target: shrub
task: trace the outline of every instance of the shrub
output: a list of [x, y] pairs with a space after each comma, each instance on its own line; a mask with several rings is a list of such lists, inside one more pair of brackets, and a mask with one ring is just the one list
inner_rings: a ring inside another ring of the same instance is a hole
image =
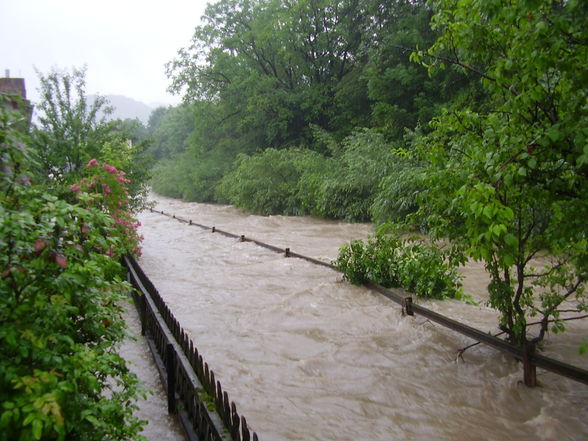
[[423, 169], [405, 160], [399, 158], [398, 162], [392, 167], [388, 175], [383, 178], [370, 208], [371, 217], [374, 223], [380, 225], [392, 221], [403, 222], [408, 215], [416, 212], [419, 207], [418, 198], [424, 187], [423, 178]]
[[345, 138], [341, 150], [336, 152], [330, 160], [333, 164], [331, 168], [332, 172], [324, 178], [319, 190], [317, 203], [318, 211], [322, 216], [350, 221], [369, 221], [371, 217], [370, 210], [376, 191], [381, 180], [387, 173], [394, 159], [392, 147], [385, 140], [382, 134], [370, 129], [365, 129]]
[[[124, 360], [116, 351], [119, 343], [125, 335], [120, 305], [130, 287], [122, 278], [122, 266], [108, 251], [126, 249], [125, 240], [111, 216], [92, 204], [86, 207], [59, 199], [42, 187], [34, 186], [29, 176], [25, 137], [11, 131], [11, 121], [0, 111], [0, 156], [4, 162], [0, 172], [0, 354], [0, 440], [136, 440], [143, 423], [133, 416], [134, 403], [140, 392], [136, 376], [129, 371]], [[85, 195], [82, 199], [86, 203], [106, 200]], [[103, 169], [117, 180], [119, 175]]]
[[310, 177], [313, 162], [320, 163], [322, 156], [318, 153], [302, 149], [290, 149], [286, 150], [266, 149], [262, 153], [250, 156], [242, 154], [238, 157], [236, 168], [224, 177], [218, 189], [219, 194], [231, 203], [246, 210], [263, 215], [279, 214], [294, 215], [304, 214], [303, 206], [312, 208], [312, 186], [305, 186], [300, 184], [303, 176]]
[[86, 208], [99, 210], [109, 215], [113, 223], [109, 236], [117, 238], [118, 244], [117, 249], [111, 248], [105, 252], [110, 256], [116, 258], [128, 253], [140, 255], [140, 243], [142, 238], [138, 233], [138, 228], [141, 224], [132, 216], [127, 187], [132, 181], [125, 177], [125, 173], [106, 163], [101, 164], [95, 159], [91, 159], [86, 166], [86, 174], [91, 175], [71, 186], [71, 190], [75, 193], [79, 200]]
[[455, 298], [461, 299], [465, 298], [461, 288], [460, 277], [457, 272], [457, 262], [450, 258], [448, 253], [433, 245], [417, 239], [405, 239], [383, 234], [379, 234], [364, 241], [357, 240], [341, 247], [335, 265], [351, 283], [358, 284], [373, 282], [386, 287], [401, 287], [421, 297], [438, 299]]

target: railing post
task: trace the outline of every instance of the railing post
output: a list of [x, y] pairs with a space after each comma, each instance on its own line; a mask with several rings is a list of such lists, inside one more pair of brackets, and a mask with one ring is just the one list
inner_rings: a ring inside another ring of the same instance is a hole
[[412, 297], [409, 296], [404, 298], [403, 310], [403, 314], [410, 315], [410, 316], [414, 315], [413, 309], [412, 306]]
[[525, 341], [523, 344], [523, 357], [524, 379], [524, 384], [529, 387], [537, 387], [536, 367], [532, 361], [532, 358], [535, 352], [535, 344]]
[[146, 323], [147, 311], [146, 313], [147, 306], [147, 302], [144, 294], [140, 294], [138, 297], [140, 313], [141, 331], [141, 335], [144, 336], [146, 335], [146, 330], [147, 326]]
[[167, 373], [168, 414], [176, 414], [175, 385], [176, 381], [175, 368], [174, 350], [172, 344], [169, 342], [166, 346], [165, 355], [165, 366]]

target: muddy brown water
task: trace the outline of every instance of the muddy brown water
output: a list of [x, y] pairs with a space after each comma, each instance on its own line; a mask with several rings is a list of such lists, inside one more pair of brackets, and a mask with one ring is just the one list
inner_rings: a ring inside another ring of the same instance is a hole
[[[538, 369], [539, 388], [530, 389], [521, 384], [522, 368], [518, 362], [482, 344], [465, 352], [464, 360], [456, 361], [456, 352], [473, 341], [420, 317], [402, 317], [399, 306], [373, 291], [346, 283], [338, 272], [294, 258], [287, 258], [247, 242], [241, 242], [147, 211], [139, 215], [145, 239], [140, 263], [250, 425], [262, 441], [501, 440], [588, 440], [588, 386]], [[229, 206], [188, 203], [154, 195], [156, 209], [245, 236], [329, 262], [336, 257], [339, 246], [350, 240], [365, 237], [371, 233], [371, 226], [299, 217], [272, 216], [266, 217], [245, 214]], [[487, 280], [480, 266], [473, 263], [464, 268], [465, 288], [480, 303], [476, 307], [456, 301], [418, 301], [427, 307], [488, 332], [496, 332], [496, 313], [484, 304]], [[542, 353], [588, 369], [588, 356], [579, 355], [578, 346], [588, 338], [588, 322], [570, 322], [567, 333], [549, 336]]]

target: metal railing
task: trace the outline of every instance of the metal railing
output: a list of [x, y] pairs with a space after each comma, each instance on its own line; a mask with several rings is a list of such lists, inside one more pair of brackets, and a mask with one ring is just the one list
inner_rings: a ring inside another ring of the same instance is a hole
[[141, 332], [145, 337], [150, 348], [166, 389], [168, 401], [168, 413], [177, 414], [188, 438], [191, 441], [258, 441], [257, 433], [251, 431], [245, 418], [238, 413], [234, 402], [230, 401], [220, 382], [215, 379], [215, 374], [204, 360], [193, 343], [174, 316], [152, 283], [132, 256], [124, 256], [123, 261], [128, 271], [128, 279], [134, 288], [133, 297], [141, 320]]

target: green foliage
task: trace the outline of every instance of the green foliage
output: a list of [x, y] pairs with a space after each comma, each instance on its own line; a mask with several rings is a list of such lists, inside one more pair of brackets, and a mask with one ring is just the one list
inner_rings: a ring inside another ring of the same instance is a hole
[[299, 149], [280, 150], [266, 149], [263, 153], [252, 156], [243, 155], [239, 156], [235, 170], [225, 176], [218, 190], [223, 197], [236, 206], [252, 212], [266, 215], [275, 214], [282, 214], [291, 215], [302, 214], [300, 208], [302, 204], [299, 189], [299, 182], [304, 173], [312, 173], [308, 166], [320, 166], [321, 156], [315, 152]]
[[137, 440], [143, 423], [133, 416], [136, 399], [141, 392], [135, 375], [129, 371], [124, 360], [116, 352], [118, 344], [125, 336], [120, 304], [130, 287], [121, 277], [124, 273], [120, 264], [108, 254], [108, 250], [124, 250], [127, 238], [114, 228], [112, 217], [102, 210], [71, 204], [50, 194], [45, 187], [32, 184], [26, 136], [14, 131], [14, 121], [0, 106], [0, 156], [3, 162], [0, 172], [0, 354], [0, 440]]
[[397, 157], [397, 162], [392, 165], [390, 170], [381, 181], [379, 186], [379, 190], [375, 195], [374, 200], [370, 208], [371, 220], [378, 225], [393, 221], [401, 222], [408, 216], [418, 211], [420, 194], [424, 189], [424, 167], [418, 166], [412, 161]]
[[419, 123], [423, 128], [439, 110], [467, 87], [469, 82], [466, 76], [454, 69], [433, 72], [430, 76], [423, 67], [410, 62], [409, 53], [419, 47], [427, 47], [433, 43], [437, 35], [428, 25], [433, 11], [424, 1], [395, 1], [384, 5], [378, 1], [374, 6], [374, 33], [378, 35], [375, 42], [369, 49], [369, 58], [365, 66], [363, 75], [367, 82], [367, 94], [372, 103], [371, 107], [372, 124], [392, 139], [401, 139], [406, 129], [415, 129]]
[[[432, 234], [447, 237], [464, 247], [468, 255], [484, 262], [491, 277], [489, 303], [501, 313], [500, 323], [512, 341], [521, 344], [526, 340], [537, 342], [543, 338], [551, 321], [555, 320], [554, 331], [563, 330], [563, 322], [559, 321], [559, 306], [566, 301], [574, 301], [580, 310], [585, 308], [584, 290], [588, 274], [588, 252], [584, 219], [588, 215], [585, 135], [588, 131], [588, 107], [585, 102], [588, 79], [581, 67], [588, 56], [588, 18], [582, 1], [460, 2], [442, 0], [433, 2], [436, 10], [432, 23], [442, 34], [429, 51], [417, 54], [414, 58], [424, 62], [451, 63], [478, 77], [488, 93], [489, 100], [484, 107], [471, 106], [458, 110], [445, 112], [434, 121], [432, 133], [420, 142], [421, 158], [429, 163], [426, 186], [418, 218], [430, 226]], [[528, 318], [540, 316], [541, 325], [537, 336], [527, 336]]]
[[131, 181], [125, 177], [125, 173], [106, 163], [101, 164], [95, 159], [91, 159], [86, 166], [86, 177], [79, 182], [71, 186], [71, 190], [75, 193], [80, 203], [88, 209], [96, 209], [109, 215], [113, 222], [110, 235], [120, 238], [120, 242], [117, 247], [111, 246], [105, 252], [109, 257], [116, 258], [128, 254], [140, 255], [140, 243], [142, 238], [138, 233], [139, 222], [133, 217], [127, 188]]
[[186, 170], [179, 169], [178, 165], [186, 162], [176, 161], [169, 159], [158, 162], [154, 168], [152, 174], [151, 187], [155, 193], [174, 198], [182, 199], [186, 199], [182, 190], [183, 179], [186, 174]]
[[[37, 157], [41, 167], [41, 173], [45, 176], [52, 176], [60, 181], [66, 175], [79, 173], [82, 169], [84, 164], [94, 157], [98, 157], [103, 144], [107, 141], [113, 128], [113, 124], [106, 122], [105, 118], [111, 111], [104, 98], [99, 97], [90, 105], [87, 100], [85, 89], [85, 69], [78, 70], [74, 68], [71, 73], [63, 71], [54, 70], [45, 76], [39, 73], [41, 85], [41, 100], [37, 107], [40, 111], [39, 118], [40, 128], [33, 131], [33, 138]], [[99, 118], [101, 111], [105, 116]]]
[[331, 158], [306, 149], [294, 149], [282, 150], [268, 149], [256, 155], [241, 155], [236, 164], [235, 169], [224, 178], [218, 190], [217, 196], [244, 209], [263, 214], [308, 214], [357, 221], [370, 220], [370, 209], [380, 182], [392, 166], [394, 160], [402, 161], [393, 155], [392, 148], [377, 131], [365, 129], [347, 137], [340, 146], [327, 140], [323, 140], [331, 153]]
[[[39, 106], [41, 113], [39, 117], [40, 126], [32, 131], [32, 149], [37, 163], [36, 178], [46, 180], [51, 187], [68, 186], [80, 179], [84, 172], [84, 166], [91, 158], [97, 158], [108, 163], [117, 168], [126, 171], [131, 181], [128, 190], [133, 209], [138, 209], [144, 204], [147, 192], [146, 185], [150, 163], [145, 151], [146, 147], [144, 127], [137, 121], [106, 121], [106, 117], [111, 113], [105, 98], [99, 97], [89, 106], [85, 91], [85, 70], [72, 69], [72, 73], [54, 70], [46, 76], [40, 75], [42, 96]], [[100, 113], [105, 115], [99, 118]]]
[[149, 131], [153, 141], [148, 150], [151, 155], [157, 160], [168, 159], [186, 150], [188, 139], [194, 128], [194, 111], [192, 107], [187, 105], [179, 105], [181, 106], [165, 108], [161, 107], [153, 111], [149, 123]]
[[[404, 169], [410, 164], [390, 154], [392, 145], [399, 145], [406, 130], [425, 123], [438, 112], [441, 103], [461, 93], [469, 83], [464, 75], [455, 70], [439, 73], [430, 78], [426, 69], [409, 61], [410, 48], [432, 44], [435, 36], [428, 23], [432, 10], [422, 1], [397, 0], [384, 4], [374, 1], [313, 2], [298, 0], [285, 4], [276, 0], [244, 1], [225, 0], [208, 6], [201, 25], [196, 28], [191, 45], [179, 51], [178, 57], [167, 65], [173, 91], [184, 92], [185, 104], [175, 109], [160, 109], [151, 116], [150, 128], [155, 140], [151, 150], [158, 159], [166, 159], [154, 171], [153, 189], [163, 194], [195, 200], [228, 202], [230, 191], [215, 191], [214, 187], [223, 175], [236, 168], [237, 155], [253, 156], [268, 149], [306, 148], [325, 155], [298, 180], [299, 206], [295, 211], [287, 201], [288, 213], [298, 212], [357, 221], [369, 220], [374, 212], [379, 222], [414, 210], [415, 201], [387, 202], [394, 193], [403, 193], [402, 185], [395, 184], [417, 176]], [[377, 204], [372, 208], [382, 177], [390, 175]], [[418, 192], [418, 183], [413, 178], [405, 190]], [[275, 211], [280, 203], [263, 202], [275, 207], [255, 210]], [[276, 192], [263, 197], [267, 200], [278, 196]]]
[[153, 172], [152, 187], [155, 192], [166, 196], [179, 198], [190, 201], [207, 202], [222, 201], [216, 193], [217, 186], [234, 159], [221, 149], [217, 149], [209, 151], [199, 151], [191, 146], [188, 150], [172, 158], [159, 162]]
[[257, 148], [305, 145], [309, 134], [309, 123], [347, 134], [353, 126], [343, 117], [345, 109], [350, 106], [357, 107], [355, 88], [362, 87], [363, 83], [356, 70], [360, 60], [359, 53], [363, 35], [359, 32], [370, 22], [363, 5], [358, 2], [346, 0], [339, 3], [298, 1], [287, 4], [273, 0], [251, 2], [224, 0], [208, 6], [201, 25], [196, 28], [191, 46], [180, 50], [177, 58], [167, 65], [174, 91], [184, 91], [187, 99], [214, 102], [222, 124], [237, 132], [245, 151], [252, 151]]
[[389, 143], [385, 142], [384, 136], [374, 130], [365, 129], [352, 134], [344, 140], [339, 151], [335, 152], [332, 159], [333, 165], [331, 174], [325, 177], [320, 187], [317, 203], [318, 211], [322, 216], [333, 218], [345, 219], [351, 221], [366, 221], [370, 219], [370, 208], [372, 204], [379, 184], [382, 179], [389, 171], [395, 159], [392, 148]]
[[381, 233], [365, 241], [357, 240], [341, 247], [335, 265], [344, 275], [346, 279], [355, 284], [362, 284], [368, 282], [376, 283], [386, 287], [400, 287], [421, 297], [439, 299], [456, 298], [461, 299], [465, 298], [461, 289], [460, 277], [457, 272], [457, 263], [448, 253], [433, 245], [416, 239], [405, 239]]

